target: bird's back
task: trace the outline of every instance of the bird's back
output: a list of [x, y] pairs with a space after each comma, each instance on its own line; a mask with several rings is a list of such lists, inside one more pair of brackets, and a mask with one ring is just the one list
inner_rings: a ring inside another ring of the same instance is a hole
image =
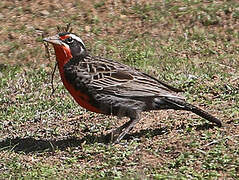
[[[177, 89], [170, 86], [152, 77], [130, 67], [121, 63], [112, 60], [99, 57], [95, 57], [88, 55], [84, 57], [77, 57], [73, 58], [64, 66], [64, 70], [65, 76], [68, 82], [73, 85], [75, 89], [84, 93], [88, 95], [91, 103], [92, 103], [103, 111], [107, 114], [126, 115], [127, 117], [127, 111], [136, 110], [144, 111], [156, 109], [160, 109], [160, 107], [155, 107], [155, 99], [160, 99], [165, 97], [176, 98], [184, 101], [184, 97], [177, 94]], [[166, 109], [162, 105], [162, 109]]]

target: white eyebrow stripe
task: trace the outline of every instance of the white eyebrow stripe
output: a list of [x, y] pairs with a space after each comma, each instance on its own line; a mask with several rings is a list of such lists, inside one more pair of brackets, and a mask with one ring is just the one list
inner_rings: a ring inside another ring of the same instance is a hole
[[81, 39], [81, 38], [77, 36], [74, 34], [69, 34], [69, 36], [70, 36], [74, 39], [75, 39], [80, 42], [81, 42], [84, 47], [85, 47], [85, 45]]

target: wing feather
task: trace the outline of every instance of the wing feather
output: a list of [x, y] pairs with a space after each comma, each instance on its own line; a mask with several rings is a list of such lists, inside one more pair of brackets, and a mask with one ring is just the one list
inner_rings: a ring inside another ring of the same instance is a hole
[[160, 97], [160, 96], [167, 97], [174, 97], [182, 99], [185, 98], [177, 94], [177, 89], [170, 86], [150, 76], [123, 64], [106, 59], [97, 57], [91, 58], [93, 57], [89, 56], [82, 61], [77, 64], [71, 64], [70, 61], [64, 67], [65, 72], [69, 80], [69, 77], [78, 77], [70, 80], [73, 85], [75, 84], [79, 84], [83, 85], [85, 89], [91, 89], [91, 91], [95, 91], [97, 93], [109, 94], [117, 96], [126, 97]]

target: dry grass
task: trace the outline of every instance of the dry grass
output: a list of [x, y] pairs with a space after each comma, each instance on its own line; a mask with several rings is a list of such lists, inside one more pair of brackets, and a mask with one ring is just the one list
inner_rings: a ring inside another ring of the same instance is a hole
[[[238, 178], [239, 172], [239, 143], [238, 131], [239, 113], [238, 109], [239, 103], [238, 55], [239, 51], [239, 3], [235, 1], [209, 1], [205, 2], [183, 1], [149, 1], [145, 0], [130, 2], [124, 0], [86, 1], [48, 1], [44, 0], [30, 1], [8, 1], [2, 0], [0, 4], [0, 80], [0, 179], [110, 179], [114, 178], [123, 179], [234, 179]], [[46, 36], [55, 34], [57, 25], [64, 26], [71, 23], [75, 33], [79, 34], [93, 54], [119, 60], [125, 63], [136, 67], [154, 76], [184, 89], [188, 100], [222, 119], [224, 126], [220, 128], [216, 128], [189, 112], [175, 111], [156, 111], [143, 114], [142, 119], [132, 132], [119, 144], [114, 146], [105, 143], [105, 134], [127, 121], [127, 118], [119, 119], [87, 112], [76, 105], [72, 99], [64, 89], [57, 74], [55, 81], [57, 89], [54, 95], [50, 97], [51, 91], [50, 77], [54, 61], [53, 51], [50, 63], [46, 57], [44, 47], [42, 43], [42, 35]]]

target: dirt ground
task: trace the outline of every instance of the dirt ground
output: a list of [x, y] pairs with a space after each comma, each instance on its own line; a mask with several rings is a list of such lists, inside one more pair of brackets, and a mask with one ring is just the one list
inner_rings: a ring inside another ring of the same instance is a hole
[[[15, 178], [23, 177], [69, 179], [73, 177], [85, 179], [124, 177], [136, 179], [162, 179], [167, 178], [178, 179], [210, 178], [232, 179], [238, 177], [239, 158], [238, 143], [239, 137], [238, 86], [239, 48], [238, 44], [239, 14], [239, 6], [237, 1], [194, 2], [141, 0], [137, 1], [113, 0], [96, 1], [70, 0], [53, 1], [41, 0], [31, 1], [27, 0], [11, 1], [2, 0], [0, 4], [0, 58], [1, 98], [0, 112], [9, 108], [10, 115], [1, 112], [0, 147], [0, 159], [4, 159], [0, 166], [3, 172], [2, 178], [10, 178], [9, 173]], [[112, 117], [87, 112], [75, 104], [62, 86], [57, 73], [55, 83], [59, 90], [50, 98], [50, 78], [54, 62], [54, 53], [51, 47], [51, 61], [47, 58], [41, 38], [57, 33], [57, 26], [64, 26], [70, 22], [74, 32], [80, 35], [91, 52], [97, 55], [119, 60], [127, 64], [133, 64], [153, 76], [161, 77], [186, 90], [185, 95], [190, 102], [206, 110], [223, 120], [223, 128], [214, 127], [190, 112], [169, 110], [143, 113], [141, 121], [125, 139], [123, 143], [114, 146], [106, 145], [104, 141], [105, 134], [110, 133], [112, 129], [125, 123], [128, 119]], [[34, 89], [33, 97], [21, 103], [18, 96], [19, 92], [29, 94]], [[40, 119], [30, 110], [33, 105], [44, 110]], [[10, 73], [5, 73], [6, 68], [20, 67], [16, 77], [11, 77]], [[39, 100], [43, 97], [50, 103], [55, 104], [52, 108], [43, 109], [49, 105]], [[145, 63], [137, 60], [144, 57], [154, 59]], [[30, 108], [22, 110], [23, 106]], [[30, 78], [34, 76], [35, 80]]]

